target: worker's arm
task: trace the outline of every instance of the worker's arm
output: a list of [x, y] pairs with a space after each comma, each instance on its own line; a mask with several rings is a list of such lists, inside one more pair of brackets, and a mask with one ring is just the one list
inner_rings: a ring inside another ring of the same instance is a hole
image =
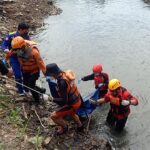
[[6, 36], [6, 37], [2, 42], [2, 46], [1, 46], [3, 51], [5, 52], [6, 56], [6, 60], [8, 60], [14, 53], [15, 55], [15, 52], [11, 50], [11, 42], [14, 34], [10, 34]]
[[105, 103], [109, 102], [118, 106], [120, 106], [120, 99], [118, 97], [114, 97], [108, 93], [107, 93], [104, 98], [98, 99], [97, 102], [99, 105], [103, 103]]
[[138, 99], [131, 94], [130, 92], [126, 91], [125, 90], [124, 96], [125, 94], [125, 99], [129, 101], [130, 101], [130, 105], [134, 105], [134, 106], [138, 105]]
[[94, 80], [94, 74], [93, 73], [91, 74], [81, 78], [82, 81]]
[[46, 71], [46, 66], [43, 60], [40, 55], [39, 51], [35, 48], [33, 48], [32, 51], [32, 53], [36, 61], [36, 64], [37, 62], [39, 69], [43, 72], [44, 76]]
[[7, 35], [5, 39], [3, 39], [1, 47], [4, 52], [8, 52], [11, 45], [11, 39], [10, 35]]

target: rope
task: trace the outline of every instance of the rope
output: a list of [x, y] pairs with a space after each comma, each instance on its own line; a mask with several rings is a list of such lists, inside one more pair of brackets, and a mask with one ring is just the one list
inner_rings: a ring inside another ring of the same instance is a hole
[[[1, 75], [0, 76], [0, 77], [14, 83], [16, 83], [23, 86], [24, 87], [28, 88], [28, 89], [33, 91], [39, 94], [43, 95], [44, 94], [40, 92], [25, 85], [14, 80]], [[52, 97], [47, 94], [45, 95], [48, 95], [51, 99]]]

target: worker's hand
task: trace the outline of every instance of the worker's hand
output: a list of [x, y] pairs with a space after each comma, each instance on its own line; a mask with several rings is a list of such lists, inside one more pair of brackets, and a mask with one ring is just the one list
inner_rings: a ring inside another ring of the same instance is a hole
[[49, 96], [49, 101], [53, 101], [55, 99], [51, 96]]
[[49, 100], [49, 96], [46, 94], [42, 94], [43, 100], [48, 101]]
[[83, 81], [85, 81], [83, 76], [81, 79]]
[[8, 69], [8, 73], [5, 75], [10, 78], [11, 77], [13, 76], [13, 72], [12, 69]]
[[122, 106], [129, 106], [130, 105], [130, 101], [128, 100], [122, 100], [121, 103]]
[[109, 95], [110, 103], [112, 104], [116, 104], [114, 105], [120, 106], [121, 105], [121, 101], [119, 97], [114, 97], [113, 95]]
[[43, 100], [48, 101], [48, 100], [53, 101], [53, 97], [50, 96], [46, 94], [42, 94]]
[[96, 86], [99, 88], [103, 86], [105, 84], [101, 83]]
[[97, 101], [93, 100], [94, 99], [89, 99], [90, 103], [94, 105], [98, 105]]
[[7, 53], [9, 52], [9, 49], [5, 49], [4, 52]]

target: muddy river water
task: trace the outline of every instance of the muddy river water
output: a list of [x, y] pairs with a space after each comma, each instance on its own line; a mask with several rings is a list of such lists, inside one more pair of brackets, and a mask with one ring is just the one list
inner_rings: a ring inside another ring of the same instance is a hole
[[[91, 129], [93, 133], [106, 138], [111, 142], [116, 149], [149, 150], [150, 144], [150, 103], [149, 99], [150, 95], [150, 60], [150, 8], [147, 4], [140, 0], [57, 0], [56, 3], [63, 10], [62, 14], [55, 16], [51, 16], [45, 19], [45, 30], [38, 33], [35, 37], [39, 44], [42, 56], [44, 57], [46, 63], [56, 62], [62, 69], [71, 69], [75, 71], [78, 79], [83, 76], [91, 73], [93, 64], [100, 63], [103, 65], [104, 72], [107, 72], [110, 76], [110, 78], [117, 78], [121, 80], [123, 86], [127, 88], [135, 95], [139, 98], [140, 105], [137, 107], [131, 106], [131, 114], [126, 125], [125, 131], [120, 135], [118, 135], [109, 130], [104, 124], [105, 118], [109, 108], [101, 108], [94, 112], [96, 117], [96, 122]], [[85, 95], [95, 88], [92, 81], [88, 82], [81, 82], [78, 86], [83, 96]]]

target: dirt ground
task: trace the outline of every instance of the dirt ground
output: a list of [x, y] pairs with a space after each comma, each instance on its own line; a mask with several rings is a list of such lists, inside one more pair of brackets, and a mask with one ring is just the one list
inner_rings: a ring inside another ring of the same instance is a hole
[[[28, 22], [31, 26], [31, 30], [35, 30], [37, 28], [42, 26], [43, 24], [43, 18], [50, 15], [56, 15], [61, 13], [62, 11], [62, 10], [54, 5], [52, 4], [54, 3], [47, 0], [0, 0], [3, 2], [0, 2], [0, 28], [6, 28], [10, 31], [12, 31], [16, 30], [16, 25], [17, 27], [18, 23], [24, 20]], [[1, 29], [0, 31], [2, 31]]]
[[52, 121], [49, 117], [51, 113], [57, 106], [53, 102], [49, 101], [43, 101], [41, 98], [41, 105], [37, 106], [29, 104], [32, 100], [31, 96], [18, 97], [15, 86], [10, 79], [0, 79], [0, 150], [9, 150], [13, 149], [18, 150], [30, 150], [34, 149], [39, 150], [78, 150], [111, 150], [111, 146], [107, 140], [105, 139], [95, 137], [94, 135], [90, 133], [90, 129], [87, 133], [87, 128], [88, 120], [86, 119], [82, 120], [85, 128], [82, 132], [76, 132], [76, 125], [71, 118], [65, 118], [69, 126], [69, 130], [66, 134], [59, 136], [55, 135], [56, 124]]

